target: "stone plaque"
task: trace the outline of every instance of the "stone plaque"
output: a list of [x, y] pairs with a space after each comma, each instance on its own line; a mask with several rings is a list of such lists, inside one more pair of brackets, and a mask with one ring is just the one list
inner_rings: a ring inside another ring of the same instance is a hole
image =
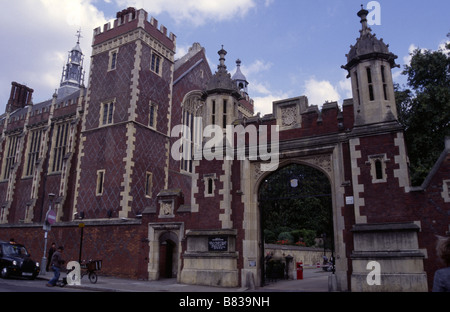
[[212, 236], [208, 237], [208, 249], [209, 251], [218, 252], [228, 251], [228, 237], [226, 236]]

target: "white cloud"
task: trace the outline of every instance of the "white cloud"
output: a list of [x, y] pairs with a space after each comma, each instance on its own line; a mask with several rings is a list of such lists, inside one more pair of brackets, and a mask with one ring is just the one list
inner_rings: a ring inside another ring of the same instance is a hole
[[263, 61], [258, 59], [249, 65], [246, 65], [245, 63], [241, 66], [241, 70], [244, 74], [247, 77], [251, 77], [251, 76], [261, 72], [269, 70], [272, 66], [273, 65], [272, 63]]
[[305, 94], [308, 98], [310, 105], [316, 105], [321, 106], [327, 101], [331, 102], [332, 101], [340, 101], [341, 98], [337, 90], [330, 82], [325, 80], [319, 81], [314, 78], [311, 78], [305, 82]]
[[[0, 17], [0, 29], [9, 29], [0, 33], [0, 40], [7, 43], [7, 49], [2, 49], [2, 70], [4, 74], [0, 76], [0, 90], [1, 100], [0, 113], [3, 113], [8, 99], [12, 81], [23, 83], [34, 89], [33, 101], [36, 103], [51, 97], [56, 87], [58, 89], [63, 66], [67, 59], [68, 52], [76, 43], [76, 32], [82, 25], [82, 32], [81, 47], [85, 56], [84, 68], [87, 75], [89, 70], [92, 38], [92, 30], [106, 22], [104, 15], [95, 8], [89, 0], [23, 0], [8, 2], [8, 7], [1, 10]], [[85, 84], [88, 80], [86, 75]]]
[[198, 26], [203, 24], [208, 21], [221, 21], [226, 20], [240, 16], [245, 16], [248, 12], [248, 11], [256, 6], [255, 0], [232, 0], [222, 1], [200, 0], [186, 0], [182, 1], [178, 0], [154, 0], [150, 1], [144, 0], [116, 0], [117, 5], [121, 7], [128, 7], [130, 6], [144, 9], [153, 14], [157, 15], [163, 12], [167, 12], [177, 23], [186, 22], [186, 21]]
[[340, 92], [341, 98], [346, 98], [344, 99], [351, 98], [352, 98], [353, 94], [352, 93], [352, 88], [351, 79], [347, 78], [346, 79], [346, 74], [344, 79], [339, 81], [338, 84], [338, 89]]
[[404, 56], [403, 59], [403, 64], [408, 65], [409, 65], [412, 57], [411, 55], [417, 48], [417, 46], [413, 44], [412, 43], [409, 47], [408, 51], [408, 55]]
[[193, 46], [183, 45], [177, 45], [176, 49], [176, 53], [175, 58], [177, 59], [181, 58], [186, 55], [189, 51], [189, 49]]
[[272, 93], [267, 85], [267, 84], [259, 82], [255, 82], [250, 85], [251, 87], [251, 92], [252, 94], [261, 95], [269, 95]]
[[438, 47], [439, 50], [443, 51], [443, 52], [448, 54], [450, 53], [450, 49], [447, 49], [446, 45], [450, 44], [450, 42], [449, 38], [447, 38], [441, 42]]
[[[412, 54], [419, 48], [418, 46], [414, 44], [410, 44], [408, 51], [408, 55], [404, 56], [403, 59], [403, 64], [406, 65], [410, 65], [411, 60], [412, 56], [411, 54]], [[437, 51], [442, 51], [445, 53], [450, 53], [450, 50], [446, 48], [446, 45], [450, 43], [450, 42], [449, 38], [445, 38], [447, 39], [444, 39], [438, 44]], [[428, 50], [431, 50], [432, 52], [432, 49], [428, 49], [422, 48], [419, 50], [423, 53], [424, 53]]]
[[254, 102], [255, 108], [254, 107], [255, 114], [260, 113], [261, 115], [262, 116], [273, 113], [273, 102], [285, 99], [290, 97], [286, 94], [281, 94], [277, 95], [270, 95], [258, 97], [253, 98]]

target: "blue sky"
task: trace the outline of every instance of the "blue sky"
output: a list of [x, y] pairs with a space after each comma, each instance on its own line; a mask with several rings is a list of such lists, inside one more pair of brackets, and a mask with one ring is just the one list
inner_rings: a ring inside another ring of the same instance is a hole
[[[271, 113], [271, 101], [303, 95], [308, 96], [310, 104], [321, 105], [326, 101], [338, 101], [340, 105], [345, 98], [351, 97], [350, 84], [342, 67], [346, 62], [346, 54], [359, 36], [360, 24], [356, 14], [362, 3], [366, 8], [369, 1], [353, 0], [226, 0], [24, 0], [10, 1], [0, 0], [2, 7], [0, 11], [1, 42], [0, 113], [4, 112], [9, 95], [11, 81], [23, 83], [34, 89], [34, 103], [49, 99], [59, 85], [62, 69], [69, 50], [76, 44], [75, 32], [81, 27], [83, 34], [81, 41], [83, 51], [86, 56], [85, 68], [88, 73], [93, 29], [113, 19], [116, 13], [129, 6], [144, 9], [177, 36], [178, 58], [195, 42], [199, 42], [206, 50], [211, 67], [215, 71], [218, 61], [217, 51], [223, 46], [228, 52], [226, 64], [232, 75], [236, 69], [235, 60], [242, 59], [242, 70], [250, 83], [249, 92], [255, 101], [256, 110], [264, 114]], [[399, 56], [397, 62], [403, 69], [413, 48], [425, 48], [435, 50], [447, 40], [446, 34], [450, 32], [450, 1], [444, 0], [419, 1], [415, 0], [380, 0], [380, 25], [371, 26], [373, 33], [390, 45], [390, 51]], [[394, 81], [403, 84], [407, 82], [401, 74], [401, 69], [394, 69]]]

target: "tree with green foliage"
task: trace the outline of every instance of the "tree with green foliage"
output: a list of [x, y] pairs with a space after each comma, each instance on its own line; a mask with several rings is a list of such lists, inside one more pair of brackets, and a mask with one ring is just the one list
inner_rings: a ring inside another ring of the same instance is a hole
[[266, 243], [275, 243], [278, 241], [289, 242], [291, 245], [299, 242], [304, 242], [306, 246], [314, 246], [316, 237], [321, 237], [324, 232], [329, 239], [328, 246], [332, 245], [333, 231], [331, 186], [327, 176], [320, 171], [309, 166], [293, 164], [282, 168], [268, 177], [262, 185], [260, 189], [259, 197], [263, 221], [264, 234]]
[[[407, 75], [408, 88], [401, 89], [399, 85], [395, 85], [399, 122], [405, 127], [405, 137], [409, 156], [412, 185], [420, 185], [434, 165], [444, 148], [445, 137], [450, 135], [450, 53], [442, 49], [435, 51], [417, 49], [410, 55], [412, 56], [410, 64], [406, 65], [402, 74]], [[450, 42], [445, 47], [450, 50]]]

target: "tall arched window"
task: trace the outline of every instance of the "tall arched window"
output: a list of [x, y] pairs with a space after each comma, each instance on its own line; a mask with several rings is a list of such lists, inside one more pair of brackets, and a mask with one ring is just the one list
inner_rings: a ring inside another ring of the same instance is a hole
[[202, 146], [203, 124], [203, 107], [204, 103], [201, 98], [201, 94], [199, 91], [195, 91], [187, 95], [182, 105], [183, 109], [182, 114], [182, 123], [187, 132], [183, 133], [182, 145], [182, 149], [181, 170], [186, 172], [193, 173], [193, 163], [195, 151]]

